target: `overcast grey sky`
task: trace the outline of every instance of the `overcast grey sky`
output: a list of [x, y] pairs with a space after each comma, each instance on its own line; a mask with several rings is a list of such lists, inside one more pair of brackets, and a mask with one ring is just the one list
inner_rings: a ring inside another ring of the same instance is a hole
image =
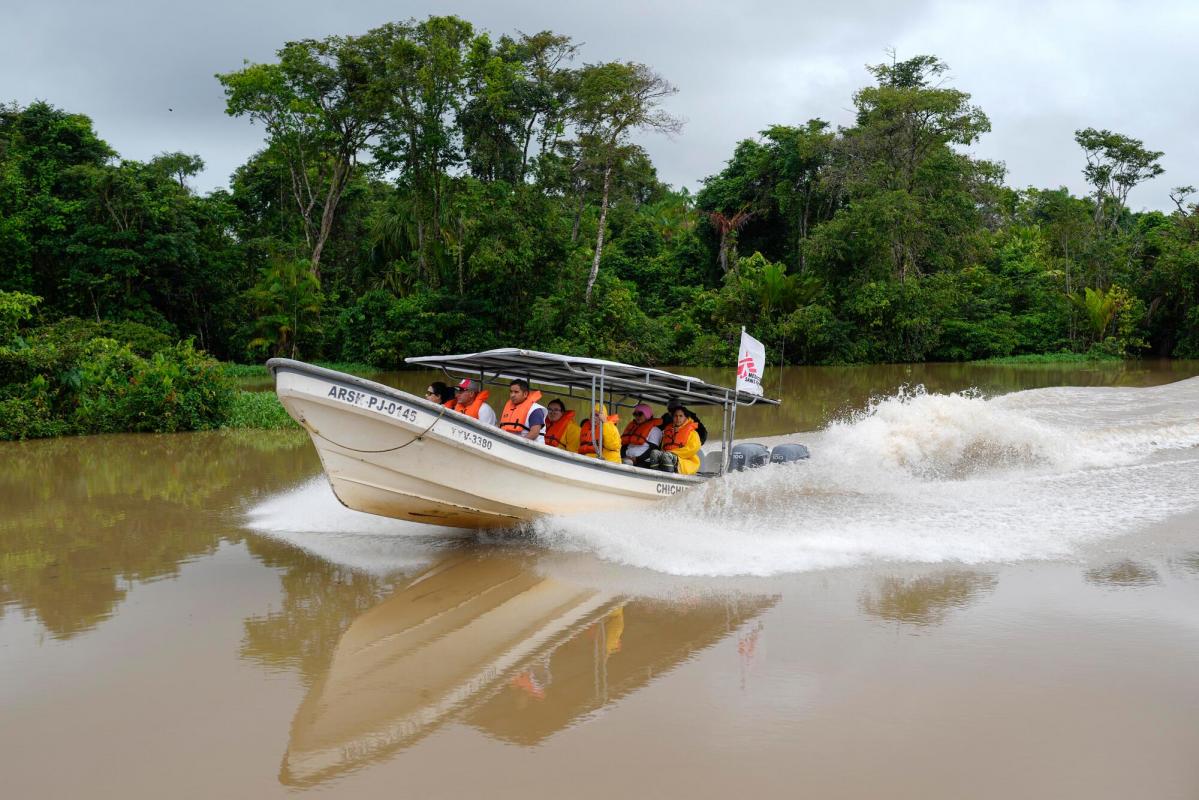
[[840, 125], [851, 121], [851, 93], [870, 81], [863, 65], [885, 60], [888, 47], [902, 58], [930, 52], [951, 65], [950, 85], [971, 93], [994, 127], [974, 149], [976, 155], [1005, 162], [1010, 186], [1067, 187], [1082, 194], [1082, 154], [1072, 139], [1075, 128], [1107, 128], [1141, 139], [1149, 148], [1163, 151], [1166, 174], [1132, 192], [1133, 208], [1169, 208], [1169, 187], [1199, 183], [1199, 161], [1194, 132], [1199, 125], [1199, 93], [1194, 90], [1199, 33], [1199, 2], [968, 2], [860, 0], [837, 2], [666, 2], [619, 0], [592, 3], [465, 0], [459, 3], [283, 0], [157, 0], [0, 0], [4, 47], [0, 48], [0, 101], [40, 99], [91, 116], [100, 135], [127, 158], [145, 159], [165, 150], [200, 154], [208, 167], [197, 183], [202, 191], [227, 184], [229, 173], [261, 145], [261, 130], [224, 114], [223, 94], [213, 74], [238, 68], [244, 60], [268, 61], [283, 42], [299, 38], [360, 33], [385, 21], [454, 13], [495, 34], [549, 29], [583, 42], [579, 61], [632, 60], [648, 64], [680, 88], [668, 107], [688, 121], [680, 137], [643, 139], [664, 181], [694, 189], [702, 178], [721, 170], [735, 143], [774, 123], [798, 123], [816, 116]]

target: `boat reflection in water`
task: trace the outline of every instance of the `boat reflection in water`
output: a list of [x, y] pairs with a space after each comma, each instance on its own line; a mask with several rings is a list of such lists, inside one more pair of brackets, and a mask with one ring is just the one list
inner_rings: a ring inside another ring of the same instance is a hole
[[683, 604], [624, 598], [595, 588], [539, 574], [521, 559], [460, 554], [440, 563], [355, 620], [340, 639], [327, 672], [312, 687], [295, 716], [280, 778], [285, 785], [310, 786], [376, 761], [415, 742], [451, 719], [470, 724], [499, 739], [526, 745], [535, 744], [603, 705], [640, 689], [701, 650], [717, 642], [774, 604], [775, 597], [697, 598]]

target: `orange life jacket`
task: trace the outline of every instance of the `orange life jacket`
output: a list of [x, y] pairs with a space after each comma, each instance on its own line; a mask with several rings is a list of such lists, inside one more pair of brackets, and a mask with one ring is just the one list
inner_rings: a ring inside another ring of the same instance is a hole
[[662, 448], [665, 451], [671, 451], [683, 447], [687, 442], [691, 433], [697, 430], [698, 426], [694, 421], [689, 420], [680, 429], [672, 424], [663, 431]]
[[485, 390], [478, 393], [475, 399], [467, 406], [463, 406], [455, 399], [446, 404], [447, 408], [457, 411], [478, 420], [479, 410], [489, 397], [489, 391]]
[[646, 444], [650, 433], [657, 425], [659, 421], [655, 418], [651, 418], [639, 425], [634, 421], [631, 421], [622, 435], [621, 439], [622, 445], [630, 446], [634, 446]]
[[532, 407], [542, 396], [541, 391], [531, 391], [522, 403], [514, 407], [511, 400], [506, 403], [498, 426], [504, 430], [517, 435], [523, 436], [531, 430], [530, 426], [525, 424]]
[[[591, 436], [591, 426], [592, 418], [590, 417], [580, 425], [580, 440], [579, 455], [586, 455], [598, 452]], [[606, 421], [615, 424], [619, 419], [619, 415], [609, 415]], [[602, 429], [600, 438], [602, 447]]]
[[564, 434], [570, 422], [575, 417], [575, 412], [572, 410], [565, 411], [560, 419], [555, 423], [548, 423], [548, 409], [547, 412], [547, 425], [545, 429], [545, 444], [553, 447], [557, 447], [561, 446], [562, 442], [561, 438]]

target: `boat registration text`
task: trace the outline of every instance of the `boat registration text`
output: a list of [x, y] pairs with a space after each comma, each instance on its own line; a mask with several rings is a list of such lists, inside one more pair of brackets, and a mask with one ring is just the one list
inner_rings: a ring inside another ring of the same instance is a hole
[[492, 450], [493, 443], [491, 439], [472, 431], [454, 426], [450, 427], [453, 438], [486, 450]]
[[415, 424], [418, 415], [416, 410], [405, 406], [392, 400], [388, 400], [368, 393], [339, 386], [331, 386], [326, 396], [363, 408], [379, 412]]

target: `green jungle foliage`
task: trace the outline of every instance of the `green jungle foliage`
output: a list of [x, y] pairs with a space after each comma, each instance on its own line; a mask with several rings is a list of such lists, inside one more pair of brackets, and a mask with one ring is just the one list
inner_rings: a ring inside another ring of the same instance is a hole
[[[991, 123], [969, 94], [947, 84], [945, 63], [927, 54], [871, 66], [852, 102], [854, 122], [839, 128], [819, 119], [776, 124], [742, 141], [695, 195], [664, 185], [635, 137], [680, 130], [662, 106], [675, 88], [645, 64], [581, 62], [580, 45], [554, 32], [492, 36], [453, 16], [390, 23], [361, 34], [287, 42], [271, 61], [219, 75], [230, 115], [252, 119], [265, 130], [264, 146], [233, 173], [228, 188], [201, 195], [188, 185], [204, 166], [199, 156], [168, 152], [144, 162], [120, 159], [84, 116], [43, 103], [0, 106], [0, 276], [5, 436], [89, 430], [202, 427], [219, 423], [229, 390], [179, 395], [174, 386], [209, 381], [202, 350], [222, 360], [255, 363], [276, 355], [397, 368], [405, 356], [518, 346], [647, 363], [731, 364], [742, 324], [766, 343], [773, 363], [834, 363], [1005, 358], [1048, 353], [1199, 357], [1199, 213], [1188, 185], [1174, 190], [1175, 211], [1131, 212], [1129, 191], [1161, 174], [1161, 154], [1128, 135], [1090, 128], [1073, 132], [1090, 193], [1080, 198], [1063, 189], [1008, 187], [1002, 165], [969, 155]], [[136, 376], [179, 405], [159, 414]], [[102, 385], [120, 399], [102, 400], [87, 393]]]
[[[101, 324], [67, 318], [48, 326], [23, 330], [10, 326], [0, 344], [0, 440], [34, 438], [57, 435], [117, 432], [175, 432], [219, 427], [231, 410], [235, 390], [218, 362], [194, 348], [190, 340], [175, 344], [157, 332], [133, 322]], [[0, 310], [29, 304], [21, 294], [0, 292]], [[110, 338], [109, 334], [124, 334], [125, 339]]]

